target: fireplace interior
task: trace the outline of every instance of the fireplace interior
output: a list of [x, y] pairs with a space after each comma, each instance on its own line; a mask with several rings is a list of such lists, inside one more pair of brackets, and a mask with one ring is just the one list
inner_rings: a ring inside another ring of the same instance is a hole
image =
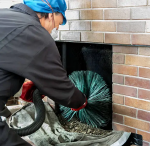
[[[66, 70], [68, 75], [72, 73], [74, 71], [80, 71], [82, 70], [87, 71], [87, 70], [95, 72], [99, 74], [103, 79], [106, 83], [110, 91], [110, 97], [112, 94], [112, 46], [110, 45], [93, 44], [87, 43], [83, 43], [65, 42], [60, 42], [59, 40], [56, 44], [59, 50], [61, 57], [63, 65], [63, 66]], [[107, 126], [102, 129], [112, 130], [112, 120]], [[112, 107], [109, 108], [112, 109]]]

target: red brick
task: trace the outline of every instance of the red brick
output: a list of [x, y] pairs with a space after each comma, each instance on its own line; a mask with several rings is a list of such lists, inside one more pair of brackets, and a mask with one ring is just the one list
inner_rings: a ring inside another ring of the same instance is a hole
[[149, 131], [150, 129], [150, 124], [147, 122], [142, 121], [137, 119], [126, 117], [124, 117], [124, 124], [131, 127], [137, 128], [142, 130]]
[[69, 0], [69, 9], [74, 9], [87, 8], [91, 8], [91, 0]]
[[138, 69], [136, 68], [138, 67], [124, 65], [117, 64], [113, 64], [113, 73], [122, 74], [126, 75], [137, 76]]
[[118, 3], [119, 8], [120, 7], [131, 6], [146, 6], [147, 4], [147, 0], [119, 0]]
[[81, 10], [80, 13], [80, 19], [83, 20], [102, 20], [103, 18], [103, 10]]
[[92, 26], [91, 30], [93, 31], [108, 32], [116, 32], [116, 22], [108, 21], [94, 21], [92, 22]]
[[139, 68], [139, 76], [142, 77], [146, 78], [150, 78], [150, 68]]
[[88, 21], [74, 21], [70, 22], [70, 30], [91, 30], [91, 23]]
[[117, 0], [110, 0], [112, 1], [108, 0], [92, 0], [92, 7], [95, 8], [108, 8], [117, 7]]
[[66, 15], [66, 19], [69, 20], [79, 20], [80, 18], [79, 13], [80, 15], [80, 11], [76, 10], [77, 11], [71, 10], [67, 10], [65, 14]]
[[137, 97], [137, 89], [135, 88], [130, 87], [126, 86], [119, 85], [113, 84], [113, 93], [125, 95], [135, 97]]
[[134, 117], [136, 117], [136, 114], [137, 110], [133, 108], [128, 107], [121, 105], [113, 104], [113, 113], [116, 113], [129, 116]]
[[137, 133], [143, 136], [143, 140], [150, 142], [150, 133], [138, 130], [137, 129]]
[[150, 56], [150, 47], [139, 47], [139, 55], [141, 55]]
[[[146, 32], [150, 32], [150, 21], [146, 21]], [[149, 0], [149, 1], [150, 1], [150, 0]]]
[[114, 9], [108, 9], [104, 10], [104, 19], [107, 20], [124, 20], [122, 19], [129, 20], [130, 18], [130, 8], [118, 8]]
[[113, 63], [124, 64], [125, 62], [125, 55], [123, 54], [117, 53], [113, 53]]
[[149, 100], [150, 100], [150, 90], [148, 90], [138, 89], [138, 98]]
[[80, 34], [81, 36], [80, 32], [75, 32], [65, 31], [61, 31], [61, 40], [66, 40], [64, 41], [69, 40], [70, 41], [71, 40], [76, 41], [80, 41]]
[[142, 21], [138, 22], [117, 22], [117, 32], [124, 32], [139, 33], [145, 33], [145, 26], [146, 22]]
[[150, 35], [148, 34], [132, 34], [132, 44], [135, 45], [150, 45], [150, 40], [149, 42], [150, 38]]
[[132, 65], [141, 66], [146, 67], [150, 67], [150, 57], [143, 56], [133, 55], [126, 55], [125, 64]]
[[103, 44], [104, 40], [104, 34], [102, 33], [95, 32], [89, 31], [85, 31], [83, 32], [82, 30], [81, 35], [81, 41], [90, 42], [100, 42], [98, 43], [102, 42]]
[[132, 77], [125, 77], [125, 85], [127, 85], [137, 87], [148, 89], [150, 89], [150, 80], [143, 79]]
[[122, 104], [123, 106], [124, 102], [124, 96], [115, 94], [113, 94], [113, 99], [112, 97], [113, 103], [115, 103]]
[[121, 44], [130, 44], [130, 34], [125, 34], [111, 33], [105, 33], [105, 43]]
[[138, 7], [134, 8], [131, 8], [131, 19], [139, 20], [139, 19], [143, 20], [148, 19], [149, 21], [150, 17], [150, 14], [149, 16], [150, 12], [150, 8], [148, 7]]
[[150, 111], [150, 102], [146, 101], [133, 98], [131, 98], [125, 97], [125, 105], [133, 107], [140, 109], [141, 109], [145, 110]]
[[142, 111], [143, 110], [138, 110], [138, 117], [137, 115], [138, 118], [146, 121], [150, 121], [150, 112]]
[[120, 75], [113, 74], [113, 78], [112, 79], [113, 83], [124, 84], [124, 76]]
[[133, 128], [131, 128], [127, 126], [119, 124], [113, 122], [113, 130], [120, 131], [124, 131], [129, 132], [136, 133], [136, 130]]
[[113, 46], [113, 52], [116, 53], [130, 54], [138, 54], [138, 47], [134, 47], [122, 46]]
[[113, 117], [113, 122], [115, 122], [123, 124], [123, 116], [121, 115], [115, 114], [114, 112]]

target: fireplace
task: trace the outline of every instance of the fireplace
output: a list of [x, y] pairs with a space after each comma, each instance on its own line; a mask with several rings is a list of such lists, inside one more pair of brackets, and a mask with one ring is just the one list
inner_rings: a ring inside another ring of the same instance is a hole
[[[56, 44], [59, 50], [61, 57], [63, 66], [67, 72], [68, 75], [75, 71], [90, 71], [94, 72], [98, 74], [102, 77], [106, 84], [109, 91], [110, 97], [112, 97], [112, 46], [110, 45], [105, 45], [93, 43], [87, 43], [67, 42], [63, 42], [57, 41]], [[111, 121], [104, 127], [100, 127], [103, 129], [112, 130], [112, 121]], [[112, 109], [112, 105], [108, 108]], [[101, 85], [102, 84], [97, 82], [97, 84]], [[112, 119], [112, 117], [109, 118]]]
[[[57, 43], [60, 52], [67, 58], [63, 57], [62, 59], [64, 67], [67, 69], [68, 74], [75, 70], [87, 69], [83, 60], [83, 56], [80, 58], [71, 58], [78, 64], [74, 64], [74, 70], [71, 65], [65, 62], [70, 58], [67, 54], [69, 49], [76, 55], [82, 51], [83, 46], [88, 47], [88, 45], [96, 43], [103, 46], [109, 46], [106, 50], [110, 47], [112, 50], [112, 90], [113, 112], [113, 130], [120, 130], [137, 133], [142, 135], [144, 140], [143, 146], [148, 146], [150, 143], [150, 130], [149, 132], [150, 124], [150, 40], [150, 17], [149, 13], [150, 9], [150, 0], [138, 0], [134, 1], [128, 0], [114, 0], [110, 1], [106, 0], [66, 0], [68, 8], [66, 14], [68, 21], [66, 25], [60, 27], [59, 36]], [[13, 98], [7, 104], [11, 104], [19, 101]], [[4, 6], [0, 3], [0, 7], [5, 7], [6, 7], [6, 1]], [[14, 3], [22, 1], [20, 0], [12, 1]], [[76, 47], [70, 47], [71, 44], [76, 45]], [[60, 49], [61, 45], [63, 49]], [[9, 8], [9, 2], [8, 5]]]

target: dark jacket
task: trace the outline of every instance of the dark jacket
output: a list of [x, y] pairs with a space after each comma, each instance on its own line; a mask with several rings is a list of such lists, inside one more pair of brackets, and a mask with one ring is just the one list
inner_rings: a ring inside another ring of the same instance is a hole
[[18, 4], [13, 6], [9, 9], [0, 9], [0, 102], [6, 100], [5, 102], [18, 91], [23, 83], [25, 78], [27, 78], [31, 80], [43, 94], [47, 96], [56, 102], [63, 105], [68, 107], [77, 108], [81, 106], [85, 102], [85, 98], [83, 94], [78, 90], [68, 78], [65, 70], [63, 69], [58, 50], [54, 41], [48, 32], [42, 27], [38, 18], [35, 12], [25, 5], [23, 4]]

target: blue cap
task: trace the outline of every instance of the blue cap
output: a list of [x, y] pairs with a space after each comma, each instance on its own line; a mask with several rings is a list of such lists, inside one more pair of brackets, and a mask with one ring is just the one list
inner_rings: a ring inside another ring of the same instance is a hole
[[[54, 14], [56, 12], [57, 12], [61, 13], [63, 16], [63, 21], [62, 25], [65, 25], [67, 21], [66, 19], [65, 12], [67, 8], [67, 6], [65, 0], [45, 0], [41, 1], [43, 0], [23, 0], [25, 5], [26, 5], [32, 9], [33, 10], [37, 12], [46, 13], [52, 13], [52, 9], [47, 5], [49, 3], [53, 9]], [[44, 3], [43, 1], [44, 1], [46, 2]]]

